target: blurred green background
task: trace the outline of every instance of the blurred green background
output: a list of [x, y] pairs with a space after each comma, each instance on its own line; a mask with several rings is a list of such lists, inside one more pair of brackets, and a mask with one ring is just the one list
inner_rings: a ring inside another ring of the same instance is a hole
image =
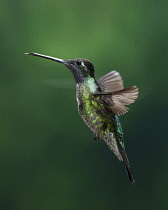
[[[167, 162], [168, 156], [167, 149], [168, 145], [167, 136], [167, 80], [168, 76], [167, 65], [167, 40], [168, 34], [167, 13], [168, 1], [153, 1], [113, 0], [99, 1], [91, 0], [79, 1], [75, 0], [67, 1], [42, 0], [16, 1], [0, 0], [0, 6], [1, 42], [0, 113], [0, 210], [53, 210], [57, 209], [64, 210], [91, 210], [128, 209], [132, 210], [147, 209], [167, 209], [168, 203], [168, 166]], [[81, 57], [87, 58], [92, 61], [95, 67], [97, 78], [114, 69], [120, 72], [124, 80], [125, 87], [136, 85], [140, 88], [140, 95], [136, 103], [130, 106], [130, 112], [120, 118], [123, 127], [126, 147], [136, 182], [133, 186], [129, 181], [123, 165], [117, 159], [102, 140], [95, 142], [92, 133], [83, 122], [77, 112], [77, 106], [75, 96], [75, 84], [69, 70], [58, 63], [23, 54], [31, 51], [66, 59]]]

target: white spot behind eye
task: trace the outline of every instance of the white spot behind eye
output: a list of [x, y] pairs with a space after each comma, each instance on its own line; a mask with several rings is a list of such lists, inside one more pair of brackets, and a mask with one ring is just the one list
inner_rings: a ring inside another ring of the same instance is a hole
[[82, 63], [81, 61], [81, 65], [84, 66], [85, 66], [83, 61]]

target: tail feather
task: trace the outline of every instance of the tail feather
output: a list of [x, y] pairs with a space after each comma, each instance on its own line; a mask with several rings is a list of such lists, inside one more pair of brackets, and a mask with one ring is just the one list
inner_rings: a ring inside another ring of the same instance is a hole
[[120, 149], [120, 153], [123, 159], [124, 166], [125, 166], [127, 174], [128, 174], [129, 179], [133, 185], [134, 182], [135, 183], [133, 176], [133, 175], [129, 161], [125, 151], [122, 149]]
[[129, 179], [133, 185], [134, 182], [135, 183], [132, 172], [130, 165], [128, 161], [128, 158], [127, 161], [123, 161], [124, 163], [124, 165], [126, 169]]

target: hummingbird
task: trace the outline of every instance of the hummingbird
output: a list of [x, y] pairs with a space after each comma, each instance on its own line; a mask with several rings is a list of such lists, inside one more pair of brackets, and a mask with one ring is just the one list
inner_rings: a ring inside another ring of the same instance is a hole
[[135, 183], [131, 168], [126, 152], [123, 137], [123, 133], [121, 124], [118, 117], [128, 112], [129, 108], [124, 105], [128, 105], [134, 103], [138, 96], [139, 92], [138, 88], [134, 86], [128, 88], [124, 88], [122, 79], [120, 75], [117, 71], [112, 71], [108, 73], [103, 76], [98, 80], [96, 80], [94, 72], [94, 66], [88, 59], [82, 58], [69, 59], [67, 60], [57, 58], [32, 52], [26, 54], [40, 57], [55, 61], [64, 65], [71, 71], [73, 76], [76, 83], [76, 97], [78, 106], [78, 110], [79, 114], [87, 126], [90, 128], [94, 135], [94, 140], [102, 139], [105, 141], [111, 151], [116, 155], [119, 160], [123, 162], [130, 181], [131, 183]]

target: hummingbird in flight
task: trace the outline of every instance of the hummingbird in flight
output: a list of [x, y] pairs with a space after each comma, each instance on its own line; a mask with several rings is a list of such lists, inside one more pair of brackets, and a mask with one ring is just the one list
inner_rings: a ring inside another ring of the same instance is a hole
[[124, 105], [128, 105], [134, 103], [138, 96], [139, 91], [137, 87], [133, 86], [128, 88], [124, 88], [122, 79], [120, 75], [117, 71], [112, 71], [108, 73], [103, 76], [97, 81], [94, 74], [94, 67], [92, 63], [87, 59], [83, 58], [78, 58], [65, 60], [36, 53], [32, 52], [30, 53], [24, 53], [29, 55], [36, 56], [48, 59], [62, 64], [66, 66], [72, 73], [76, 83], [76, 97], [78, 105], [78, 111], [81, 117], [89, 128], [91, 129], [94, 135], [94, 139], [97, 140], [100, 138], [104, 140], [108, 146], [111, 151], [116, 155], [119, 160], [123, 162], [130, 180], [133, 184], [135, 182], [133, 176], [131, 168], [126, 152], [123, 139], [123, 134], [122, 127], [119, 120], [119, 116], [125, 114], [129, 109]]

